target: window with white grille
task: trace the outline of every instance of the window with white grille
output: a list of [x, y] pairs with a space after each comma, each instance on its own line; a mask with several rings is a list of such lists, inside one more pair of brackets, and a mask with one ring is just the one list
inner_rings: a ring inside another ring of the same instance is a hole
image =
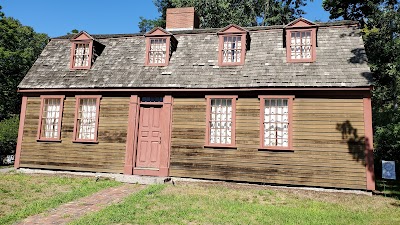
[[289, 147], [289, 103], [290, 99], [280, 98], [265, 98], [261, 100], [264, 101], [263, 118], [264, 131], [263, 138], [264, 147]]
[[90, 65], [90, 44], [88, 43], [76, 43], [75, 45], [73, 59], [73, 66], [74, 68], [85, 67], [89, 67]]
[[59, 97], [61, 98], [43, 98], [42, 101], [42, 111], [39, 132], [40, 132], [39, 139], [48, 140], [53, 140], [51, 139], [59, 140], [60, 138], [61, 121], [62, 115], [62, 102], [61, 102], [63, 98]]
[[291, 33], [290, 31], [291, 40], [290, 38], [291, 59], [311, 59], [312, 57], [312, 42], [311, 31], [292, 31]]
[[233, 133], [234, 133], [233, 125], [234, 121], [234, 112], [233, 103], [234, 99], [228, 98], [211, 98], [210, 100], [209, 131], [209, 145], [230, 145], [234, 142], [233, 137], [234, 137]]
[[223, 64], [224, 63], [237, 63], [241, 62], [242, 44], [241, 36], [224, 36], [223, 39], [222, 59]]
[[148, 58], [149, 62], [149, 64], [162, 64], [166, 63], [167, 57], [166, 59], [167, 53], [167, 47], [166, 38], [150, 38], [150, 45], [148, 54], [149, 54]]
[[98, 109], [98, 104], [99, 98], [78, 98], [77, 101], [79, 101], [78, 112], [76, 124], [76, 139], [83, 140], [95, 140], [97, 139], [97, 135]]

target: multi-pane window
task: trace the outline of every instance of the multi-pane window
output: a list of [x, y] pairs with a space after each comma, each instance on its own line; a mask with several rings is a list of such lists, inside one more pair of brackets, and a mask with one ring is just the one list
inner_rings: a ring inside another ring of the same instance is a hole
[[62, 117], [62, 112], [63, 102], [64, 96], [56, 96], [52, 97], [42, 97], [42, 105], [40, 119], [39, 123], [38, 140], [60, 140], [61, 121]]
[[154, 103], [157, 102], [161, 102], [162, 104], [163, 100], [163, 97], [141, 97], [141, 102], [145, 102], [149, 103], [150, 102]]
[[83, 68], [91, 66], [90, 65], [90, 44], [88, 43], [76, 43], [75, 46], [73, 54], [73, 68], [78, 68], [83, 67]]
[[261, 148], [269, 148], [286, 149], [290, 148], [290, 118], [291, 104], [293, 97], [268, 97], [260, 97], [261, 101], [261, 123], [262, 121], [261, 130]]
[[232, 24], [224, 28], [217, 33], [219, 38], [218, 57], [218, 66], [237, 66], [244, 65], [245, 60], [246, 46], [247, 40], [246, 42], [248, 31], [236, 25]]
[[290, 51], [291, 51], [290, 55], [291, 59], [311, 59], [312, 57], [312, 40], [311, 33], [313, 33], [309, 30], [310, 31], [294, 31], [290, 32]]
[[148, 59], [149, 64], [165, 64], [167, 59], [167, 47], [166, 38], [150, 38], [150, 44], [148, 54], [149, 54]]
[[207, 114], [208, 124], [207, 128], [208, 136], [207, 145], [218, 145], [233, 146], [235, 143], [235, 102], [236, 98], [227, 97], [215, 98], [210, 97], [208, 100], [208, 107]]
[[222, 62], [225, 63], [237, 63], [241, 62], [242, 44], [241, 36], [224, 36], [223, 39], [222, 58]]
[[97, 127], [99, 112], [99, 105], [100, 97], [77, 97], [77, 106], [75, 126], [75, 140], [82, 141], [97, 141]]

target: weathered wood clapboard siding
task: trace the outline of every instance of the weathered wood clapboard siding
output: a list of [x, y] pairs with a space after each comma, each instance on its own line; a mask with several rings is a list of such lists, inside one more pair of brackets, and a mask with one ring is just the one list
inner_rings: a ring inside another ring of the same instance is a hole
[[[363, 99], [341, 99], [295, 98], [293, 108], [293, 152], [259, 151], [259, 100], [255, 98], [244, 98], [238, 97], [236, 112], [236, 139], [237, 149], [222, 149], [204, 148], [206, 125], [206, 103], [204, 98], [175, 98], [173, 112], [171, 162], [170, 175], [174, 176], [269, 183], [362, 189], [366, 189], [366, 180], [362, 138], [364, 134], [363, 109]], [[345, 124], [347, 129], [351, 126], [356, 129], [358, 136], [354, 137], [354, 129], [351, 134], [345, 135], [338, 128], [341, 124]], [[352, 143], [351, 138], [355, 139]]]
[[102, 97], [100, 104], [99, 124], [98, 133], [98, 144], [72, 143], [75, 112], [75, 97], [67, 97], [64, 102], [64, 107], [61, 132], [62, 142], [36, 142], [40, 108], [40, 97], [28, 97], [26, 116], [22, 146], [21, 157], [21, 167], [40, 168], [87, 171], [123, 173], [128, 120], [129, 97]]

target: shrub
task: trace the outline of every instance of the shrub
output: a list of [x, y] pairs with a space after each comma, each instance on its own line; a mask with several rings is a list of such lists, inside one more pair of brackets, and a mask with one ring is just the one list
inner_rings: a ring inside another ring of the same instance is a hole
[[0, 155], [5, 155], [14, 154], [15, 152], [18, 133], [19, 123], [19, 116], [15, 115], [8, 119], [5, 119], [0, 122]]

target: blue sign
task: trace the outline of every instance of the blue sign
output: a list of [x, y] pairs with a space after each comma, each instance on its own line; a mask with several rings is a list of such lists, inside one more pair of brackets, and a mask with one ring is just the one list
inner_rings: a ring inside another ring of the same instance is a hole
[[382, 160], [382, 178], [385, 179], [391, 179], [396, 180], [396, 174], [395, 165], [395, 161], [388, 161]]

